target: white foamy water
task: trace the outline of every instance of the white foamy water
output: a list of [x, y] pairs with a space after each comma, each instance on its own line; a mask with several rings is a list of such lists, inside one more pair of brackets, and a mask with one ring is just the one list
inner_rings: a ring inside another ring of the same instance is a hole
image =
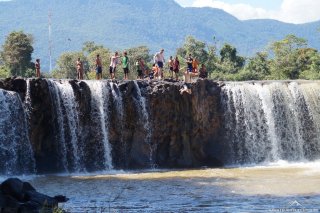
[[154, 153], [156, 150], [156, 145], [151, 143], [152, 131], [152, 127], [150, 122], [149, 113], [147, 106], [146, 98], [141, 94], [141, 90], [137, 82], [138, 81], [134, 81], [134, 84], [137, 91], [138, 97], [138, 105], [139, 113], [142, 118], [143, 119], [139, 119], [142, 120], [144, 129], [146, 131], [145, 144], [146, 142], [149, 146], [149, 160], [151, 168], [153, 168], [155, 167], [154, 162]]
[[109, 142], [108, 130], [109, 128], [109, 113], [108, 109], [109, 95], [109, 88], [107, 83], [106, 82], [98, 81], [86, 81], [86, 82], [90, 88], [92, 97], [92, 102], [93, 108], [97, 108], [98, 110], [97, 115], [93, 114], [92, 117], [94, 118], [98, 118], [100, 122], [100, 126], [97, 128], [100, 128], [102, 133], [102, 138], [104, 150], [104, 160], [103, 162], [105, 169], [113, 169], [111, 153], [111, 148]]
[[0, 165], [1, 174], [9, 174], [7, 175], [35, 173], [35, 162], [31, 145], [29, 138], [28, 128], [27, 115], [23, 107], [23, 104], [20, 97], [18, 93], [4, 90], [0, 89], [0, 156], [1, 160]]
[[228, 147], [230, 155], [229, 164], [242, 164], [266, 162], [271, 162], [280, 160], [297, 161], [312, 161], [320, 158], [320, 145], [319, 118], [320, 114], [317, 106], [320, 104], [320, 93], [317, 93], [320, 89], [319, 83], [299, 82], [259, 82], [252, 83], [248, 82], [228, 82], [222, 90], [221, 102], [224, 113], [225, 136], [225, 140], [231, 142]]

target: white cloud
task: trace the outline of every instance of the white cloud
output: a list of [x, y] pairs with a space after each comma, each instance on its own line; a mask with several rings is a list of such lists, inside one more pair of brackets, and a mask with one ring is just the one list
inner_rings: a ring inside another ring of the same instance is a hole
[[197, 7], [210, 7], [222, 9], [238, 18], [242, 20], [253, 19], [259, 19], [266, 18], [279, 20], [284, 22], [293, 23], [304, 23], [309, 22], [316, 21], [320, 20], [320, 13], [318, 12], [320, 8], [320, 1], [312, 0], [283, 0], [280, 10], [268, 10], [261, 8], [254, 7], [248, 4], [232, 4], [226, 3], [222, 1], [216, 0], [195, 0], [192, 6]]

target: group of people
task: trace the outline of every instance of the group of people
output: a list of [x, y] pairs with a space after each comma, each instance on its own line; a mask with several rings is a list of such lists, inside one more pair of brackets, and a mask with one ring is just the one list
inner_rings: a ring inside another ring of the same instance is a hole
[[[153, 79], [157, 79], [161, 80], [164, 76], [165, 60], [164, 53], [164, 49], [162, 49], [155, 54], [153, 58], [154, 62], [151, 70], [149, 71], [145, 65], [145, 63], [141, 57], [137, 58], [134, 64], [135, 69], [137, 73], [137, 79], [146, 79], [144, 78]], [[110, 58], [110, 64], [109, 69], [110, 79], [114, 80], [116, 77], [117, 67], [120, 66], [122, 67], [124, 74], [124, 80], [128, 80], [129, 70], [129, 59], [125, 50], [122, 57], [116, 51]], [[207, 71], [204, 63], [199, 70], [199, 61], [190, 54], [188, 58], [186, 59], [187, 67], [185, 71], [192, 74], [192, 76], [198, 76], [201, 78], [207, 78]], [[177, 56], [174, 59], [171, 55], [167, 65], [170, 72], [171, 77], [173, 80], [173, 75], [175, 75], [175, 79], [178, 80], [178, 75], [179, 71], [185, 69], [180, 67], [180, 62]], [[102, 79], [102, 64], [101, 59], [99, 53], [96, 57], [95, 65], [96, 77], [97, 81], [98, 80]], [[78, 78], [81, 80], [83, 77], [83, 68], [79, 58], [77, 62], [77, 66]]]
[[[184, 70], [183, 75], [184, 75], [185, 85], [180, 91], [182, 93], [186, 92], [191, 94], [190, 84], [192, 81], [192, 77], [207, 78], [208, 74], [206, 68], [206, 67], [203, 63], [199, 69], [200, 63], [196, 57], [193, 58], [190, 53], [189, 56], [185, 59], [186, 67], [180, 68], [180, 61], [177, 55], [174, 59], [171, 55], [168, 61], [167, 66], [169, 70], [171, 78], [175, 75], [175, 78], [178, 82], [178, 73], [182, 70]], [[162, 49], [154, 55], [153, 60], [154, 62], [151, 71], [147, 69], [143, 60], [140, 56], [136, 61], [134, 64], [137, 74], [137, 79], [158, 79], [160, 80], [164, 78], [165, 59], [164, 54], [164, 49]], [[118, 65], [122, 67], [124, 74], [124, 80], [128, 80], [129, 70], [129, 60], [128, 55], [126, 51], [124, 51], [122, 57], [116, 51], [110, 58], [110, 64], [109, 69], [110, 79], [114, 80], [116, 77], [116, 73]], [[95, 65], [96, 79], [101, 81], [103, 68], [102, 67], [102, 61], [99, 54], [96, 55]], [[77, 77], [80, 81], [84, 79], [84, 68], [83, 63], [79, 57], [76, 62]], [[36, 73], [36, 77], [40, 77], [40, 59], [36, 59], [35, 66]]]

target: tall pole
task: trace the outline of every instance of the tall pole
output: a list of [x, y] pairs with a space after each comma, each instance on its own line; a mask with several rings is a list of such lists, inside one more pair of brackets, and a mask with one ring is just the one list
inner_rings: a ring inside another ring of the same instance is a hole
[[49, 10], [48, 17], [48, 23], [49, 23], [48, 27], [49, 39], [49, 56], [50, 66], [50, 70], [49, 70], [51, 73], [52, 69], [52, 46], [51, 31], [51, 21], [52, 15], [51, 10]]

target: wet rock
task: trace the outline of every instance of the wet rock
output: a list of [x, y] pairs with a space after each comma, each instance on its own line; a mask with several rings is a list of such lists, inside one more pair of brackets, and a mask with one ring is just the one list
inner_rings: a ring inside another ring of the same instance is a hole
[[1, 79], [0, 82], [0, 88], [11, 91], [15, 91], [15, 92], [19, 93], [20, 96], [23, 101], [24, 101], [27, 87], [27, 83], [26, 83], [25, 79], [24, 79], [20, 77], [13, 77], [11, 78]]
[[[153, 165], [166, 168], [172, 168], [210, 166], [222, 166], [221, 161], [213, 155], [212, 149], [215, 149], [218, 145], [219, 138], [218, 134], [220, 126], [220, 114], [219, 110], [220, 98], [220, 89], [219, 84], [212, 81], [204, 80], [200, 80], [192, 84], [192, 94], [180, 94], [179, 89], [183, 86], [183, 82], [157, 81], [145, 82], [147, 81], [138, 81], [142, 96], [146, 97], [146, 105], [150, 122], [147, 129], [140, 111], [138, 110], [141, 106], [136, 107], [137, 103], [137, 94], [136, 90], [133, 86], [133, 82], [128, 82], [122, 83], [120, 88], [123, 95], [123, 100], [125, 107], [125, 124], [124, 131], [113, 135], [110, 139], [113, 149], [113, 157], [115, 165], [121, 168], [124, 166], [128, 168], [147, 168]], [[150, 140], [147, 139], [148, 131], [152, 132]], [[122, 140], [125, 144], [118, 142]], [[123, 138], [120, 140], [120, 134]]]
[[[221, 166], [221, 159], [222, 142], [218, 132], [221, 128], [220, 91], [224, 83], [207, 80], [199, 80], [192, 84], [192, 94], [185, 94], [181, 95], [179, 91], [184, 83], [180, 81], [164, 81], [112, 81], [101, 81], [109, 89], [104, 98], [108, 99], [103, 106], [108, 114], [108, 140], [112, 149], [112, 160], [115, 168], [123, 169], [148, 168], [153, 165], [164, 168], [177, 168], [211, 166]], [[31, 101], [30, 126], [29, 132], [36, 162], [36, 169], [38, 173], [44, 173], [65, 172], [67, 168], [72, 168], [73, 164], [63, 165], [61, 158], [61, 149], [72, 149], [70, 141], [70, 129], [65, 125], [65, 137], [66, 147], [61, 146], [59, 132], [59, 122], [57, 112], [58, 102], [62, 103], [61, 96], [53, 94], [52, 80], [42, 79], [30, 79], [30, 97]], [[71, 80], [63, 83], [70, 83], [73, 89], [79, 121], [78, 132], [78, 146], [83, 147], [83, 154], [85, 171], [94, 171], [106, 169], [103, 164], [104, 158], [104, 145], [101, 139], [102, 132], [99, 126], [100, 119], [96, 119], [100, 109], [90, 90], [88, 82], [84, 81]], [[6, 79], [0, 81], [0, 87], [9, 90], [20, 92], [25, 96], [26, 90], [26, 81], [22, 79]], [[122, 118], [119, 114], [119, 106], [116, 105], [116, 101], [111, 92], [113, 86], [113, 92], [122, 98], [123, 109]], [[70, 162], [70, 156], [68, 152], [66, 161]], [[143, 107], [141, 96], [145, 98]], [[62, 112], [67, 109], [61, 108]], [[62, 118], [67, 123], [66, 118]]]
[[0, 198], [0, 202], [1, 212], [33, 212], [37, 213], [42, 211], [44, 208], [48, 210], [48, 212], [52, 212], [54, 208], [58, 207], [58, 203], [65, 202], [68, 200], [66, 197], [59, 195], [60, 196], [51, 197], [38, 192], [34, 188], [30, 183], [24, 182], [16, 178], [9, 178], [1, 184]]

